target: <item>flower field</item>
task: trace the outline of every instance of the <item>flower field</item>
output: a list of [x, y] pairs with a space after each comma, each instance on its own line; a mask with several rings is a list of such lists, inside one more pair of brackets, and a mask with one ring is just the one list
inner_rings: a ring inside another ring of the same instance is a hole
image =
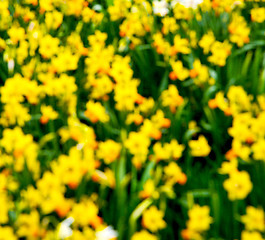
[[240, 240], [265, 240], [265, 235], [265, 48], [265, 1], [221, 0], [19, 0], [0, 0], [0, 240], [63, 240]]

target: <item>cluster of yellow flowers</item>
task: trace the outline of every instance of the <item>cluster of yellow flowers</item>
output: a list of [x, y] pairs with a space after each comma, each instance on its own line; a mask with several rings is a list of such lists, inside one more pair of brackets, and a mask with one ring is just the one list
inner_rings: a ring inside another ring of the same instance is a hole
[[241, 220], [245, 226], [245, 229], [247, 229], [243, 231], [241, 237], [242, 240], [253, 239], [258, 239], [262, 240], [263, 238], [261, 233], [264, 233], [265, 228], [264, 217], [264, 212], [262, 209], [258, 209], [254, 207], [250, 206], [249, 205], [246, 209], [246, 215], [242, 216], [241, 215]]
[[203, 239], [202, 234], [210, 228], [210, 224], [212, 223], [212, 217], [209, 216], [210, 210], [208, 206], [204, 206], [202, 207], [198, 205], [194, 205], [192, 209], [190, 209], [188, 213], [189, 219], [187, 222], [187, 229], [186, 229], [182, 231], [182, 235], [183, 239]]
[[[0, 239], [7, 240], [23, 239], [70, 240], [142, 240], [176, 239], [195, 240], [212, 239], [210, 226], [216, 224], [211, 200], [197, 201], [196, 188], [209, 188], [214, 180], [200, 177], [206, 171], [223, 184], [225, 191], [219, 195], [235, 204], [239, 201], [245, 202], [246, 215], [235, 213], [232, 220], [242, 222], [237, 236], [219, 236], [225, 239], [240, 238], [244, 240], [263, 240], [265, 226], [262, 204], [259, 200], [252, 202], [250, 194], [261, 194], [255, 188], [257, 181], [250, 169], [265, 160], [265, 95], [249, 92], [239, 84], [233, 85], [238, 79], [225, 73], [230, 69], [233, 58], [245, 51], [257, 49], [257, 57], [265, 43], [260, 37], [264, 35], [265, 10], [262, 4], [239, 0], [199, 0], [195, 1], [167, 0], [154, 1], [142, 0], [108, 0], [104, 1], [84, 0], [26, 0], [20, 1], [0, 0]], [[264, 62], [254, 60], [258, 67], [252, 69], [257, 71], [259, 82], [264, 82]], [[251, 64], [252, 52], [248, 52], [243, 64], [246, 68]], [[221, 143], [221, 133], [228, 138]], [[210, 190], [207, 195], [216, 194], [215, 190]], [[215, 203], [215, 208], [222, 206]]]

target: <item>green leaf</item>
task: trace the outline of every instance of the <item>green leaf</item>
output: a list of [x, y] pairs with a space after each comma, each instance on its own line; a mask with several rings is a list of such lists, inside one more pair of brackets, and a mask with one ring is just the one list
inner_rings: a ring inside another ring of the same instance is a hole
[[214, 86], [211, 86], [205, 91], [203, 95], [203, 100], [201, 101], [205, 104], [209, 103], [208, 102], [212, 97], [215, 92], [217, 92], [218, 88], [216, 85], [212, 85]]
[[144, 172], [143, 171], [142, 177], [140, 181], [139, 189], [141, 189], [146, 181], [151, 177], [151, 173], [150, 175], [151, 170], [153, 170], [153, 168], [154, 168], [156, 164], [155, 161], [150, 161], [147, 165]]
[[246, 45], [239, 49], [234, 51], [231, 57], [233, 57], [244, 53], [252, 49], [254, 49], [258, 47], [259, 46], [265, 46], [265, 41], [263, 40], [257, 40], [255, 41], [254, 41]]
[[159, 88], [159, 95], [161, 95], [161, 94], [168, 86], [169, 79], [168, 78], [169, 70], [166, 70], [164, 74], [161, 82]]
[[192, 190], [187, 192], [188, 196], [190, 193], [193, 197], [194, 198], [201, 198], [210, 197], [211, 195], [211, 194], [210, 190], [206, 189], [195, 189], [197, 190]]
[[138, 205], [132, 213], [129, 218], [129, 229], [130, 229], [129, 233], [129, 237], [131, 237], [134, 232], [136, 232], [137, 225], [137, 221], [140, 216], [141, 216], [144, 211], [145, 210], [152, 204], [153, 200], [149, 198], [147, 199], [146, 199], [139, 204]]

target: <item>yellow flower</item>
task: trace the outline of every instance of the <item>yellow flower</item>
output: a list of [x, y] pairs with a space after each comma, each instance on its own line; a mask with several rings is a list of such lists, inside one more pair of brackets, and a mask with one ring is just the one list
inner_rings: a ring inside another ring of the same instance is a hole
[[126, 82], [132, 80], [133, 72], [129, 64], [131, 59], [128, 56], [123, 58], [120, 56], [116, 55], [113, 62], [111, 71], [110, 73], [117, 83]]
[[265, 8], [263, 7], [261, 8], [255, 8], [251, 9], [251, 19], [254, 23], [255, 22], [261, 23], [265, 21]]
[[164, 167], [164, 171], [166, 180], [166, 184], [169, 185], [175, 185], [173, 184], [178, 183], [182, 185], [186, 183], [187, 179], [186, 175], [182, 172], [181, 168], [179, 167], [177, 163], [173, 162], [170, 162], [168, 166]]
[[63, 193], [56, 191], [50, 191], [48, 195], [48, 196], [43, 197], [40, 204], [42, 213], [47, 214], [48, 214], [54, 211], [61, 218], [65, 217], [70, 210], [73, 203], [74, 202], [70, 199], [66, 199], [63, 194]]
[[231, 112], [234, 115], [239, 113], [243, 111], [249, 111], [251, 108], [250, 96], [248, 95], [242, 86], [231, 86], [228, 91], [227, 95], [228, 101], [229, 99]]
[[228, 198], [232, 201], [239, 199], [245, 199], [247, 196], [251, 191], [253, 186], [249, 175], [246, 171], [240, 171], [242, 172], [237, 171], [233, 171], [229, 176], [229, 179], [225, 180], [223, 184], [224, 187], [227, 192], [228, 190]]
[[201, 240], [203, 239], [200, 233], [197, 232], [189, 229], [185, 229], [181, 231], [181, 235], [184, 240]]
[[39, 213], [37, 210], [33, 210], [28, 214], [20, 214], [17, 219], [16, 224], [18, 226], [17, 235], [20, 237], [25, 237], [29, 239], [31, 239], [37, 236], [40, 238], [43, 238], [45, 234], [45, 229], [41, 226], [40, 222], [40, 218]]
[[235, 171], [236, 169], [237, 171], [238, 163], [238, 162], [236, 158], [232, 158], [231, 160], [227, 162], [227, 161], [222, 163], [222, 165], [220, 169], [218, 169], [218, 172], [221, 174], [230, 174], [230, 173]]
[[140, 131], [147, 136], [148, 136], [157, 140], [159, 140], [162, 136], [162, 134], [158, 126], [149, 119], [145, 119], [142, 126], [141, 125]]
[[52, 11], [54, 12], [47, 12], [45, 15], [45, 23], [48, 29], [57, 29], [61, 24], [63, 20], [63, 15], [62, 13], [57, 11]]
[[188, 144], [191, 149], [191, 155], [195, 157], [204, 157], [208, 156], [211, 151], [211, 150], [210, 146], [209, 146], [206, 138], [202, 135], [200, 135], [198, 139], [199, 140], [190, 140]]
[[37, 188], [41, 193], [43, 197], [49, 197], [51, 192], [55, 192], [64, 193], [65, 189], [65, 188], [62, 183], [62, 180], [58, 177], [61, 177], [50, 172], [46, 171], [41, 179], [37, 181], [36, 186], [37, 184]]
[[213, 221], [212, 217], [209, 216], [210, 210], [211, 209], [207, 206], [203, 206], [195, 205], [189, 211], [188, 213], [189, 217], [187, 224], [188, 229], [192, 231], [199, 232], [207, 231], [210, 227], [210, 225]]
[[194, 120], [193, 120], [189, 122], [188, 126], [189, 130], [197, 130], [198, 129], [197, 122]]
[[54, 119], [58, 118], [58, 113], [56, 111], [55, 112], [51, 106], [47, 106], [43, 105], [41, 107], [41, 111], [42, 115], [40, 119], [40, 121], [42, 124], [46, 124], [49, 120], [56, 120]]
[[245, 161], [249, 161], [249, 157], [251, 153], [251, 149], [250, 146], [244, 144], [238, 140], [239, 139], [234, 138], [232, 144], [232, 150], [236, 156], [240, 157], [241, 159]]
[[136, 112], [128, 114], [126, 120], [126, 124], [129, 125], [133, 123], [136, 125], [140, 125], [142, 123], [144, 119], [142, 115], [135, 111]]
[[66, 15], [73, 15], [77, 17], [80, 16], [84, 5], [84, 2], [86, 1], [82, 0], [68, 0], [66, 3]]
[[135, 12], [133, 13], [129, 13], [126, 17], [126, 18], [122, 23], [120, 26], [120, 31], [119, 33], [121, 37], [125, 37], [125, 36], [131, 40], [133, 46], [138, 45], [142, 42], [141, 41], [139, 38], [136, 37], [140, 37], [144, 36], [147, 31], [150, 31], [150, 22], [151, 22], [147, 16], [141, 16], [139, 12]]
[[174, 44], [171, 48], [171, 53], [169, 53], [173, 56], [177, 54], [177, 53], [188, 54], [192, 51], [190, 50], [189, 46], [189, 42], [188, 39], [184, 39], [179, 36], [181, 35], [176, 35], [174, 38]]
[[88, 127], [88, 126], [80, 122], [78, 118], [76, 117], [69, 117], [68, 120], [68, 128], [62, 128], [58, 131], [62, 139], [60, 140], [64, 143], [70, 138], [76, 141], [80, 144], [88, 147], [94, 149], [97, 145], [96, 140], [96, 136], [92, 127]]
[[216, 41], [211, 45], [211, 51], [212, 55], [207, 58], [209, 62], [213, 63], [214, 64], [222, 67], [226, 65], [226, 61], [227, 57], [231, 54], [231, 50], [232, 46], [226, 41], [222, 42]]
[[171, 47], [169, 43], [164, 39], [162, 34], [160, 33], [162, 32], [158, 32], [158, 33], [153, 34], [153, 41], [154, 39], [153, 45], [156, 49], [157, 53], [160, 54], [169, 55], [170, 47]]
[[246, 112], [244, 113], [238, 114], [234, 117], [232, 127], [228, 129], [228, 132], [230, 136], [234, 137], [237, 141], [244, 142], [250, 137], [252, 137], [252, 135], [250, 127], [253, 120], [250, 112]]
[[215, 41], [215, 39], [214, 35], [212, 31], [208, 32], [207, 34], [203, 35], [202, 39], [199, 42], [199, 46], [204, 49], [203, 50], [204, 54], [208, 54], [210, 51], [212, 45]]
[[166, 227], [166, 223], [163, 219], [164, 215], [164, 212], [160, 210], [158, 210], [156, 206], [151, 206], [151, 207], [143, 212], [142, 220], [142, 224], [144, 227], [148, 229], [152, 232], [156, 232]]
[[173, 6], [174, 17], [177, 19], [182, 19], [187, 20], [191, 19], [192, 15], [190, 9], [191, 8], [188, 8], [181, 4], [176, 1], [174, 5]]
[[192, 48], [197, 48], [197, 44], [198, 40], [197, 38], [197, 34], [195, 30], [190, 30], [188, 34], [189, 34], [190, 44]]
[[158, 109], [155, 114], [151, 117], [151, 120], [154, 125], [154, 127], [159, 129], [164, 128], [169, 128], [171, 124], [171, 123], [170, 119], [164, 117], [164, 112], [160, 109]]
[[73, 54], [70, 48], [66, 47], [61, 47], [57, 54], [57, 57], [53, 57], [49, 69], [50, 72], [55, 72], [60, 73], [68, 71], [76, 70], [78, 65], [79, 57], [77, 54]]
[[75, 78], [66, 74], [61, 74], [59, 78], [55, 78], [49, 75], [44, 74], [40, 80], [43, 81], [43, 85], [44, 83], [43, 89], [47, 95], [51, 96], [55, 96], [57, 97], [64, 103], [68, 105], [67, 111], [72, 114], [73, 109], [75, 109], [76, 99], [76, 95], [72, 94], [77, 90], [77, 86], [75, 83]]
[[111, 21], [115, 21], [126, 16], [127, 13], [128, 15], [128, 10], [131, 6], [131, 2], [128, 0], [114, 0], [114, 5], [109, 7], [108, 10], [109, 13], [111, 18]]
[[0, 235], [2, 240], [17, 240], [17, 239], [16, 235], [15, 235], [12, 227], [6, 226], [2, 226], [4, 227], [0, 227]]
[[[88, 56], [85, 60], [85, 63], [87, 67], [85, 69], [88, 74], [97, 74], [95, 73], [102, 74], [106, 74], [110, 75], [110, 65], [113, 60], [114, 51], [114, 47], [111, 45], [105, 48], [104, 45], [105, 45], [104, 41], [103, 43], [100, 42], [96, 44], [91, 46], [90, 51], [87, 52]], [[120, 77], [117, 73], [115, 77]], [[122, 74], [121, 79], [125, 76]], [[100, 38], [98, 41], [102, 41]], [[127, 72], [126, 70], [123, 71]], [[102, 44], [103, 46], [100, 45]]]
[[25, 123], [31, 119], [31, 115], [29, 113], [29, 109], [27, 108], [23, 105], [19, 103], [13, 102], [11, 102], [4, 105], [4, 111], [1, 113], [0, 124], [6, 127], [9, 126], [16, 125], [16, 124], [22, 127], [26, 124]]
[[228, 101], [224, 96], [224, 93], [221, 91], [217, 93], [214, 99], [209, 100], [208, 104], [211, 109], [214, 109], [218, 107], [218, 108], [226, 113], [230, 113], [230, 115], [231, 115], [229, 106]]
[[79, 34], [75, 31], [76, 32], [72, 32], [67, 38], [67, 47], [69, 47], [73, 52], [74, 53], [79, 54], [77, 55], [82, 55], [86, 56], [88, 53], [88, 49], [83, 47], [85, 46], [84, 45]]
[[18, 48], [17, 49], [16, 56], [17, 54], [17, 60], [18, 64], [23, 65], [24, 61], [28, 56], [28, 50], [29, 46], [28, 42], [23, 40], [24, 41], [21, 41]]
[[114, 100], [116, 101], [116, 105], [115, 106], [117, 110], [122, 111], [131, 111], [133, 110], [135, 106], [135, 102], [137, 101], [138, 97], [137, 86], [138, 86], [140, 82], [138, 80], [134, 79], [127, 82], [123, 82], [119, 83], [115, 86], [114, 93], [115, 93]]
[[6, 47], [6, 41], [4, 39], [0, 38], [0, 52], [4, 50]]
[[20, 27], [18, 27], [12, 26], [7, 32], [9, 36], [12, 43], [15, 44], [16, 44], [20, 41], [25, 39], [25, 32], [24, 28]]
[[[53, 0], [41, 0], [39, 1], [40, 7], [40, 9], [42, 13], [46, 11], [52, 11], [54, 9], [53, 4]], [[34, 1], [36, 0], [31, 0], [31, 2]]]
[[6, 128], [3, 132], [3, 137], [0, 141], [0, 145], [4, 148], [6, 152], [14, 157], [14, 161], [13, 162], [15, 171], [19, 172], [23, 171], [26, 162], [28, 170], [34, 174], [34, 178], [38, 178], [40, 169], [40, 164], [38, 160], [37, 161], [38, 148], [37, 144], [33, 141], [33, 136], [29, 134], [25, 135], [20, 127], [16, 127], [13, 129], [8, 129]]
[[[78, 225], [83, 227], [88, 225], [89, 224], [93, 226], [96, 222], [98, 217], [98, 212], [99, 210], [95, 203], [90, 199], [85, 199], [87, 198], [83, 199], [78, 203], [76, 203], [73, 207], [72, 211], [70, 212], [69, 216], [74, 218], [75, 220], [74, 224]], [[89, 212], [88, 210], [89, 208]]]
[[111, 188], [114, 188], [116, 183], [115, 180], [114, 172], [108, 168], [104, 169], [104, 171], [98, 170], [93, 171], [92, 176], [92, 180], [95, 182], [99, 183], [99, 184], [107, 186]]
[[265, 224], [264, 213], [263, 209], [259, 208], [255, 208], [251, 206], [248, 206], [246, 209], [246, 215], [245, 215], [241, 217], [241, 221], [245, 224], [245, 228], [250, 231], [256, 230], [259, 231], [263, 232], [265, 229]]
[[256, 160], [261, 160], [265, 161], [265, 140], [263, 139], [258, 139], [251, 147], [251, 148], [253, 152], [253, 158]]
[[171, 84], [170, 86], [169, 84], [168, 90], [164, 90], [161, 95], [162, 103], [162, 105], [166, 107], [167, 106], [169, 107], [171, 112], [174, 113], [176, 112], [176, 107], [180, 106], [183, 102], [184, 101], [182, 97], [179, 94], [178, 90], [176, 86]]
[[183, 144], [179, 144], [177, 140], [176, 139], [172, 139], [170, 143], [169, 143], [171, 150], [172, 158], [176, 160], [180, 158], [182, 155], [183, 150], [184, 152], [185, 146]]
[[108, 122], [109, 120], [109, 116], [106, 112], [105, 108], [102, 106], [100, 102], [95, 102], [91, 100], [87, 102], [86, 107], [85, 116], [89, 118], [92, 123], [95, 123], [99, 121], [102, 122]]
[[142, 230], [142, 231], [134, 233], [134, 234], [131, 239], [132, 240], [156, 240], [158, 239], [155, 235], [151, 234], [147, 231], [146, 230]]
[[139, 196], [141, 198], [148, 198], [153, 196], [154, 197], [159, 196], [158, 192], [156, 190], [154, 182], [152, 179], [148, 179], [145, 183], [143, 187], [143, 189], [144, 190], [140, 191]]
[[245, 43], [249, 43], [250, 39], [249, 40], [250, 28], [248, 28], [247, 23], [244, 18], [244, 17], [239, 15], [236, 13], [235, 12], [232, 16], [232, 22], [229, 24], [228, 29], [230, 33], [230, 41], [235, 43], [239, 46], [237, 47], [242, 47]]
[[243, 231], [241, 235], [241, 240], [264, 240], [262, 236], [259, 232], [251, 232]]
[[125, 142], [125, 147], [129, 149], [130, 153], [136, 155], [140, 154], [141, 155], [145, 155], [145, 157], [148, 153], [148, 148], [150, 144], [150, 139], [144, 134], [140, 132], [130, 132], [129, 135], [128, 139]]
[[189, 70], [183, 67], [183, 63], [179, 60], [175, 62], [173, 61], [170, 63], [172, 67], [173, 71], [169, 74], [170, 79], [174, 81], [175, 80], [179, 79], [180, 81], [184, 81], [185, 79], [189, 77]]
[[149, 97], [150, 98], [144, 98], [142, 103], [139, 106], [139, 108], [140, 112], [145, 113], [146, 113], [150, 112], [153, 107], [154, 107], [155, 103], [153, 98]]
[[190, 70], [190, 77], [193, 78], [194, 78], [194, 83], [199, 86], [207, 82], [209, 78], [209, 74], [207, 66], [201, 64], [200, 60], [198, 59], [196, 59], [193, 64], [193, 68], [194, 69]]
[[100, 142], [98, 148], [97, 153], [97, 157], [101, 159], [103, 159], [106, 164], [109, 164], [113, 162], [119, 157], [121, 149], [121, 144], [114, 141], [110, 139], [104, 142]]
[[92, 91], [90, 96], [95, 99], [101, 99], [99, 98], [105, 99], [106, 96], [107, 98], [107, 94], [111, 92], [113, 90], [114, 86], [113, 82], [112, 82], [108, 76], [104, 75], [97, 77], [96, 79], [95, 77], [88, 78], [87, 87], [91, 87], [91, 89]]
[[40, 45], [39, 52], [42, 56], [44, 58], [48, 58], [48, 59], [55, 55], [59, 50], [59, 46], [60, 40], [58, 38], [54, 38], [49, 35], [47, 35], [40, 39]]
[[90, 45], [96, 48], [100, 47], [104, 47], [105, 46], [105, 42], [108, 36], [106, 33], [101, 32], [98, 30], [96, 30], [94, 35], [92, 35], [88, 36], [88, 40]]
[[29, 207], [34, 208], [35, 208], [40, 205], [41, 201], [42, 201], [42, 197], [40, 191], [36, 189], [32, 186], [30, 186], [26, 189], [28, 190], [23, 190], [21, 193], [22, 198], [23, 198]]
[[[4, 86], [0, 88], [1, 94], [1, 101], [4, 103], [18, 103], [18, 102], [22, 103], [25, 99], [26, 98], [30, 104], [34, 104], [38, 103], [38, 98], [40, 93], [40, 89], [36, 81], [30, 80], [26, 78], [23, 78], [20, 74], [16, 73], [13, 78], [8, 78], [5, 82]], [[19, 88], [16, 86], [20, 86]]]
[[13, 203], [9, 197], [8, 197], [6, 192], [0, 192], [0, 202], [1, 206], [0, 217], [0, 224], [4, 224], [8, 223], [9, 219], [8, 213], [11, 208], [12, 206], [13, 208]]
[[58, 176], [59, 176], [63, 183], [68, 185], [70, 189], [76, 189], [78, 186], [85, 172], [83, 169], [83, 166], [80, 151], [74, 148], [72, 148], [69, 153], [69, 157], [65, 155], [60, 155], [60, 156], [57, 163], [56, 161], [52, 166], [53, 166], [53, 171], [57, 177]]
[[171, 155], [171, 149], [169, 145], [170, 144], [164, 144], [166, 145], [162, 146], [161, 142], [156, 142], [153, 147], [154, 155], [153, 160], [156, 160], [154, 161], [159, 162], [161, 160], [166, 160], [170, 159]]
[[163, 34], [168, 34], [169, 32], [173, 33], [177, 31], [176, 30], [180, 29], [179, 28], [178, 24], [177, 24], [175, 19], [173, 17], [169, 17], [167, 16], [162, 19], [163, 26], [162, 29]]
[[87, 7], [83, 9], [82, 14], [82, 18], [85, 23], [87, 23], [91, 21], [97, 14], [97, 12], [93, 10], [88, 7]]

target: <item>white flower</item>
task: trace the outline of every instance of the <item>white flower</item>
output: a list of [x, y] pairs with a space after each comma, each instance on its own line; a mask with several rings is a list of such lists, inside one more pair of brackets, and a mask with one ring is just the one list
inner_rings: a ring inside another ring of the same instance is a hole
[[61, 222], [59, 229], [58, 234], [59, 239], [64, 239], [71, 236], [73, 233], [72, 228], [71, 230], [70, 225], [74, 222], [74, 218], [72, 217], [70, 217]]
[[236, 0], [233, 4], [233, 7], [241, 5], [243, 5], [243, 1], [241, 0], [237, 1]]
[[137, 7], [133, 6], [131, 8], [131, 12], [134, 13], [138, 13], [139, 11], [139, 9]]
[[13, 59], [9, 59], [11, 60], [8, 60], [8, 70], [10, 73], [13, 72], [15, 64], [14, 60]]
[[102, 10], [102, 6], [99, 4], [95, 4], [97, 5], [94, 5], [92, 9], [96, 11], [101, 12]]
[[191, 8], [196, 9], [200, 3], [201, 4], [204, 1], [202, 0], [173, 0], [171, 3], [171, 5], [174, 9], [174, 6], [178, 3], [186, 7], [187, 8]]
[[36, 25], [35, 22], [30, 22], [29, 27], [28, 25], [28, 30], [31, 31], [34, 29]]
[[78, 149], [76, 150], [82, 150], [84, 146], [84, 143], [81, 143], [77, 144], [76, 148]]
[[117, 231], [114, 230], [112, 226], [109, 226], [100, 231], [96, 232], [96, 240], [109, 240], [114, 239], [118, 237], [118, 235]]
[[154, 1], [153, 2], [153, 10], [154, 14], [161, 16], [163, 16], [167, 15], [169, 11], [168, 6], [169, 8], [167, 1], [165, 0], [158, 1], [156, 0]]
[[39, 37], [39, 33], [36, 31], [35, 31], [32, 36], [33, 36], [33, 38], [37, 39]]

